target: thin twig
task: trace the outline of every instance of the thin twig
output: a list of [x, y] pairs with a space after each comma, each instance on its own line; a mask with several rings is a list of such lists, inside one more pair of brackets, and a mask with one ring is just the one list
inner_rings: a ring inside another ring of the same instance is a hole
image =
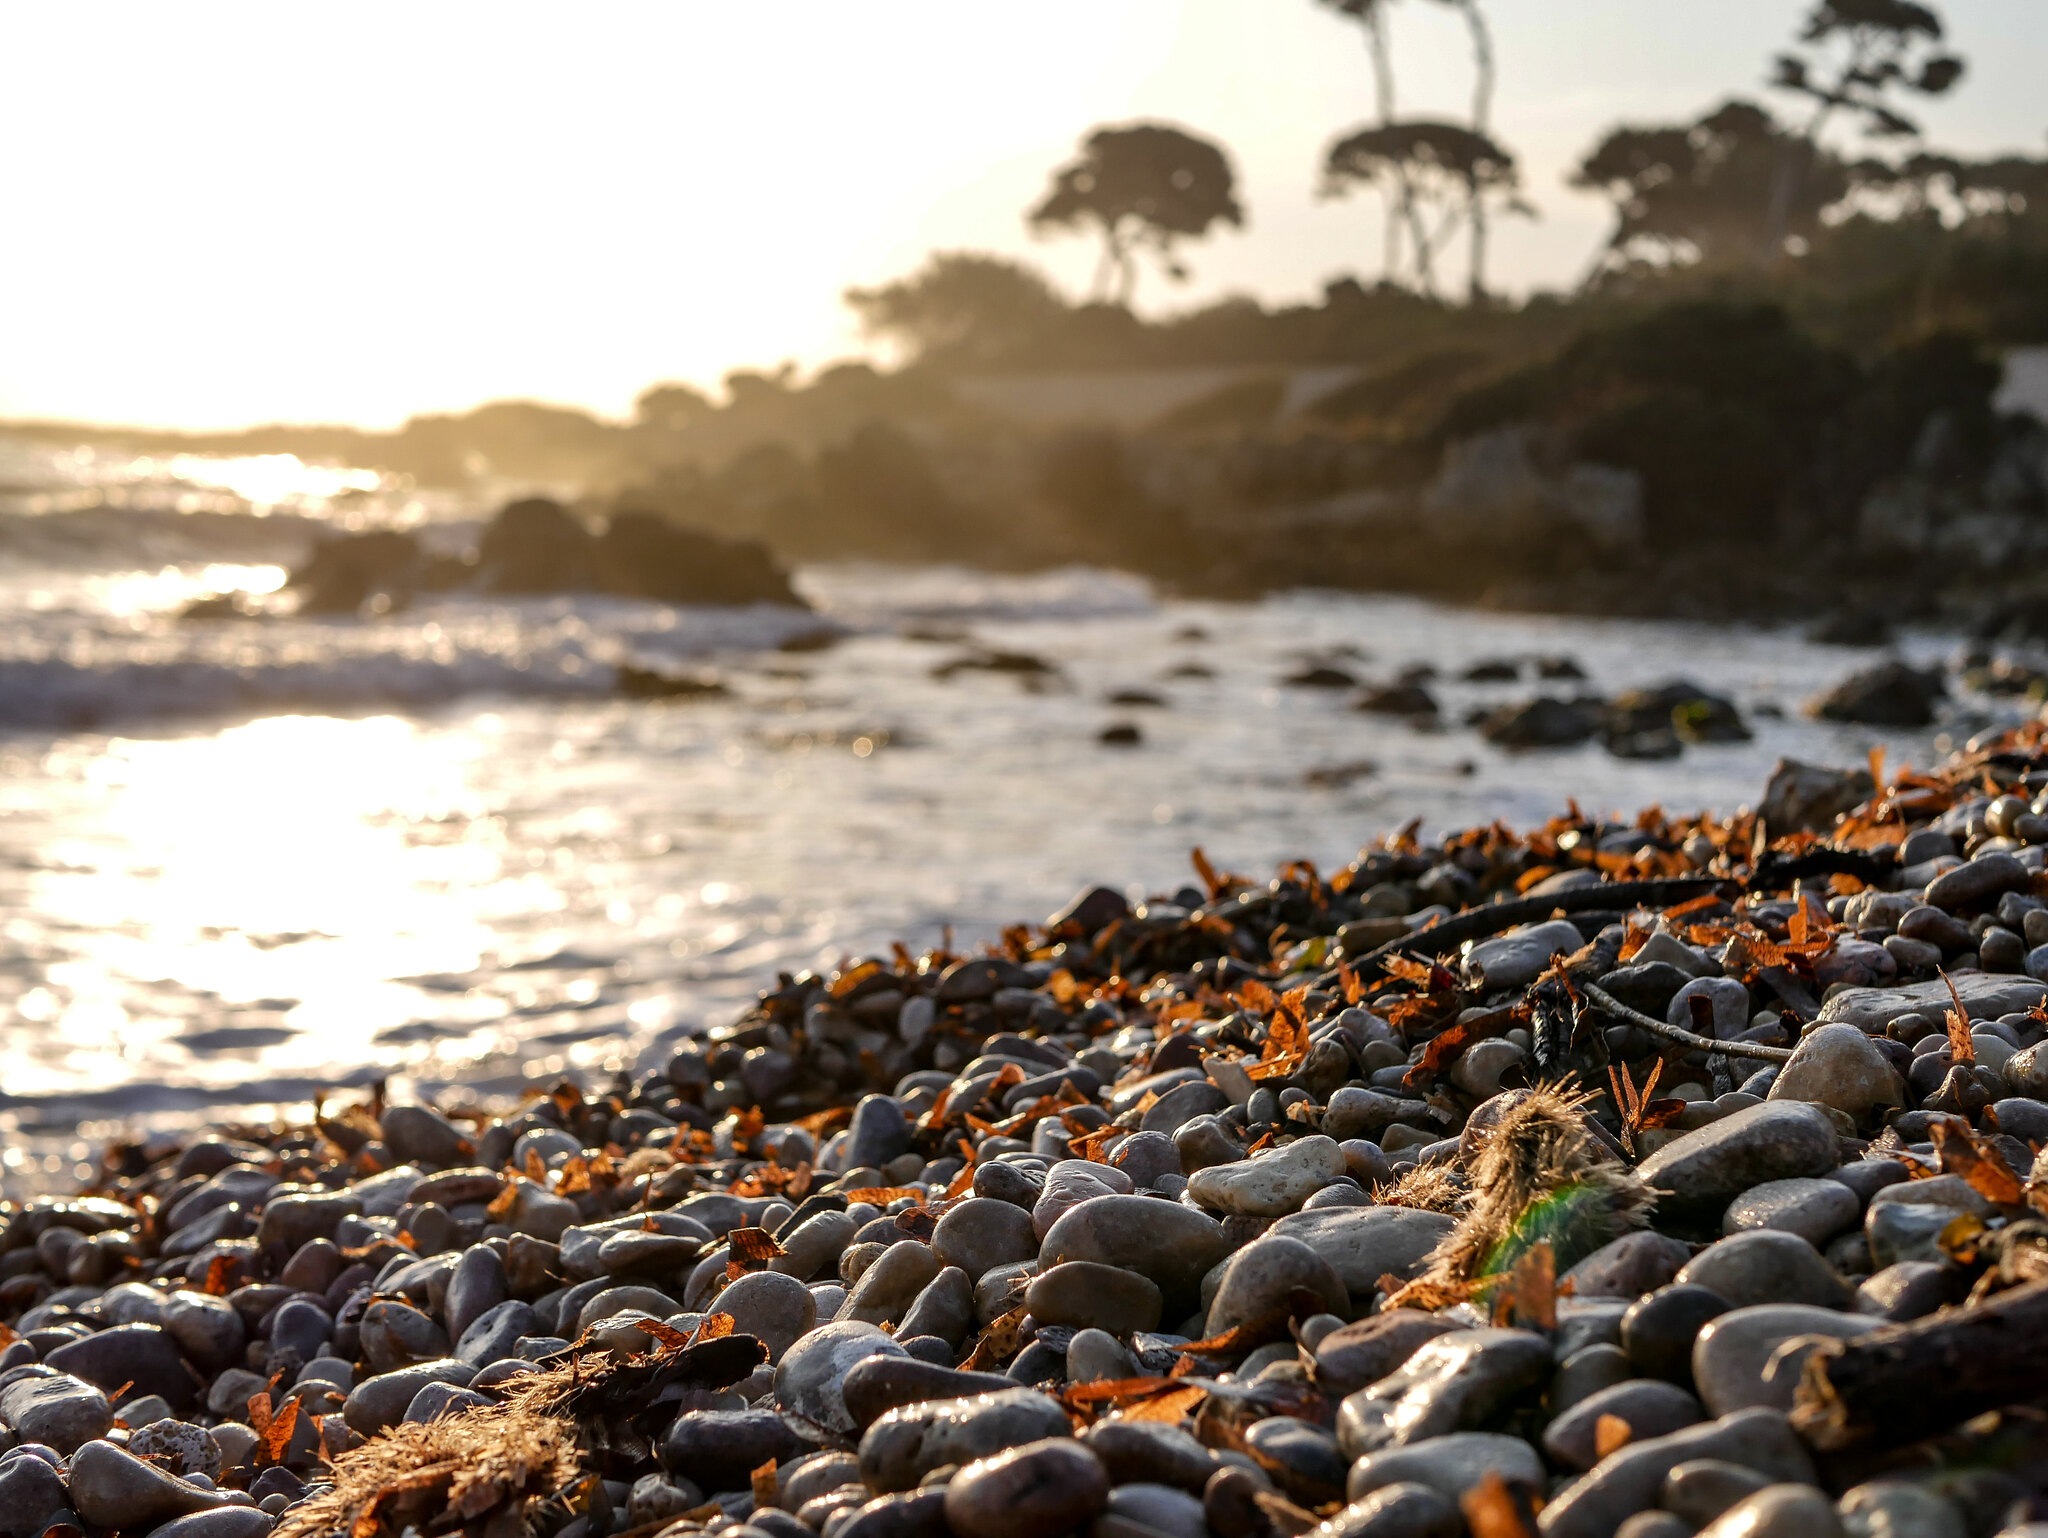
[[1720, 1040], [1699, 1035], [1654, 1018], [1623, 1004], [1598, 987], [1588, 983], [1577, 983], [1576, 987], [1601, 1011], [1625, 1022], [1690, 1047], [1733, 1057], [1744, 1057], [1776, 1062], [1787, 1062], [1793, 1055], [1793, 1050], [1740, 1041]]

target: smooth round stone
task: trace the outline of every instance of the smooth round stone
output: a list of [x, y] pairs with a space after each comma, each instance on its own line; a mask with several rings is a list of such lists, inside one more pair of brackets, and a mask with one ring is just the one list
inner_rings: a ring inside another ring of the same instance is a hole
[[1372, 1198], [1357, 1186], [1347, 1183], [1341, 1183], [1325, 1187], [1311, 1195], [1303, 1204], [1303, 1211], [1343, 1207], [1367, 1207], [1373, 1205]]
[[1109, 1496], [1106, 1515], [1129, 1522], [1146, 1531], [1165, 1534], [1172, 1538], [1208, 1538], [1204, 1505], [1198, 1497], [1169, 1485], [1139, 1482], [1114, 1487]]
[[1198, 1170], [1189, 1177], [1188, 1195], [1199, 1204], [1214, 1211], [1243, 1216], [1280, 1217], [1297, 1211], [1309, 1195], [1346, 1172], [1345, 1158], [1335, 1139], [1320, 1135], [1301, 1138], [1248, 1159]]
[[661, 1319], [677, 1311], [676, 1301], [667, 1293], [651, 1287], [630, 1284], [606, 1287], [596, 1292], [584, 1302], [575, 1320], [575, 1334], [579, 1335], [606, 1319], [630, 1310]]
[[1678, 1283], [1707, 1287], [1736, 1307], [1767, 1303], [1802, 1303], [1822, 1307], [1847, 1307], [1853, 1295], [1847, 1283], [1829, 1266], [1812, 1244], [1794, 1234], [1768, 1229], [1759, 1229], [1722, 1239], [1695, 1256], [1679, 1273]]
[[1692, 1525], [1671, 1513], [1659, 1510], [1638, 1512], [1626, 1519], [1615, 1532], [1615, 1538], [1692, 1538], [1695, 1531]]
[[1318, 1505], [1343, 1498], [1350, 1463], [1334, 1435], [1318, 1426], [1287, 1416], [1273, 1416], [1253, 1424], [1244, 1435], [1249, 1451], [1290, 1497], [1303, 1504]]
[[779, 1361], [785, 1351], [816, 1324], [816, 1302], [808, 1288], [795, 1278], [771, 1271], [751, 1272], [732, 1281], [716, 1297], [715, 1308], [732, 1316], [736, 1332], [753, 1335], [768, 1348], [770, 1363]]
[[424, 1386], [414, 1397], [403, 1418], [407, 1423], [426, 1423], [468, 1410], [486, 1407], [493, 1402], [481, 1393], [447, 1384], [434, 1383]]
[[1134, 1482], [1163, 1483], [1191, 1493], [1200, 1493], [1224, 1465], [1215, 1453], [1179, 1427], [1157, 1422], [1104, 1419], [1085, 1429], [1079, 1437], [1099, 1458], [1116, 1486]]
[[226, 1505], [221, 1507], [176, 1518], [155, 1528], [150, 1538], [262, 1538], [271, 1531], [274, 1518], [253, 1506], [241, 1505]]
[[532, 1306], [516, 1299], [508, 1299], [474, 1319], [456, 1345], [454, 1356], [481, 1369], [520, 1354], [519, 1343], [540, 1329], [538, 1318]]
[[1115, 1195], [1094, 1198], [1069, 1210], [1047, 1231], [1039, 1256], [1042, 1270], [1076, 1259], [1132, 1269], [1156, 1283], [1165, 1299], [1165, 1318], [1180, 1319], [1198, 1303], [1202, 1277], [1229, 1253], [1230, 1246], [1219, 1223], [1180, 1203], [1147, 1197]]
[[786, 1253], [769, 1261], [767, 1269], [808, 1281], [831, 1270], [851, 1240], [859, 1225], [847, 1212], [826, 1210], [807, 1218], [788, 1234], [778, 1237]]
[[806, 1334], [785, 1352], [774, 1373], [774, 1394], [778, 1409], [795, 1425], [811, 1429], [819, 1440], [842, 1441], [858, 1429], [843, 1397], [842, 1380], [855, 1363], [875, 1354], [907, 1355], [902, 1346], [874, 1326], [846, 1320], [821, 1326]]
[[1706, 1287], [1685, 1283], [1676, 1283], [1649, 1294], [1630, 1307], [1622, 1321], [1621, 1346], [1640, 1374], [1682, 1385], [1690, 1383], [1693, 1346], [1699, 1332], [1708, 1321], [1730, 1310], [1728, 1299]]
[[896, 1337], [907, 1342], [918, 1337], [935, 1338], [948, 1347], [957, 1348], [965, 1338], [975, 1319], [973, 1282], [960, 1267], [947, 1267], [940, 1272], [915, 1299], [895, 1330]]
[[912, 1130], [900, 1106], [889, 1096], [869, 1093], [856, 1104], [848, 1129], [841, 1156], [845, 1170], [882, 1166], [908, 1150]]
[[1458, 1431], [1478, 1428], [1515, 1396], [1548, 1378], [1554, 1362], [1548, 1338], [1528, 1331], [1488, 1328], [1450, 1332], [1424, 1344], [1396, 1373], [1344, 1399], [1340, 1408], [1337, 1432], [1346, 1452], [1353, 1457]]
[[1727, 1039], [1740, 1034], [1749, 1024], [1751, 1005], [1748, 991], [1740, 981], [1723, 977], [1701, 977], [1683, 984], [1665, 1006], [1664, 1016], [1666, 1023], [1690, 1030], [1695, 1029], [1691, 1001], [1695, 996], [1706, 999], [1710, 1009], [1711, 1028], [1705, 1033], [1720, 1039]]
[[1425, 1343], [1456, 1328], [1450, 1321], [1412, 1309], [1394, 1309], [1345, 1325], [1324, 1336], [1314, 1349], [1316, 1381], [1334, 1396], [1348, 1395], [1377, 1382], [1399, 1369]]
[[1660, 1508], [1684, 1519], [1695, 1530], [1713, 1521], [1731, 1507], [1772, 1483], [1766, 1476], [1732, 1463], [1711, 1459], [1702, 1459], [1679, 1464], [1666, 1476], [1658, 1496]]
[[1716, 1417], [1739, 1409], [1763, 1406], [1789, 1411], [1810, 1346], [1805, 1350], [1785, 1350], [1786, 1343], [1798, 1339], [1849, 1339], [1866, 1333], [1884, 1322], [1873, 1317], [1796, 1304], [1771, 1304], [1734, 1309], [1708, 1322], [1699, 1333], [1692, 1352], [1692, 1374], [1701, 1399]]
[[640, 1476], [629, 1488], [626, 1510], [627, 1523], [636, 1527], [648, 1523], [670, 1521], [703, 1504], [703, 1494], [693, 1483], [656, 1473]]
[[22, 1442], [47, 1445], [67, 1458], [82, 1444], [105, 1435], [112, 1425], [113, 1413], [106, 1395], [99, 1387], [69, 1374], [20, 1378], [0, 1390], [0, 1418]]
[[905, 1317], [920, 1294], [943, 1269], [939, 1258], [928, 1245], [905, 1241], [891, 1245], [861, 1273], [836, 1316], [839, 1321], [855, 1321], [874, 1325], [895, 1324]]
[[1190, 1120], [1223, 1111], [1230, 1103], [1228, 1096], [1214, 1084], [1203, 1079], [1174, 1085], [1141, 1115], [1140, 1131], [1169, 1136]]
[[1309, 1532], [1310, 1538], [1455, 1538], [1465, 1529], [1457, 1504], [1429, 1486], [1412, 1482], [1387, 1485], [1343, 1508]]
[[457, 1165], [472, 1158], [475, 1151], [461, 1127], [428, 1108], [417, 1106], [387, 1106], [379, 1124], [383, 1140], [393, 1156], [403, 1162], [440, 1167]]
[[210, 1371], [240, 1361], [246, 1344], [247, 1329], [240, 1315], [224, 1299], [193, 1291], [177, 1291], [164, 1301], [160, 1322], [193, 1364]]
[[959, 1538], [1053, 1538], [1093, 1519], [1107, 1509], [1110, 1487], [1107, 1475], [1094, 1453], [1070, 1438], [1059, 1437], [1028, 1444], [967, 1464], [946, 1487], [944, 1508], [947, 1524]]
[[1831, 1106], [1860, 1121], [1879, 1108], [1903, 1103], [1902, 1084], [1886, 1058], [1859, 1026], [1847, 1024], [1819, 1024], [1808, 1029], [1795, 1047], [1792, 1058], [1783, 1064], [1766, 1097], [1770, 1101], [1811, 1102]]
[[971, 1197], [949, 1208], [939, 1221], [931, 1237], [931, 1247], [943, 1266], [957, 1266], [977, 1280], [994, 1266], [1035, 1258], [1040, 1245], [1031, 1214], [1008, 1202], [991, 1198]]
[[1553, 1415], [1560, 1415], [1592, 1395], [1616, 1384], [1631, 1380], [1636, 1375], [1627, 1356], [1617, 1344], [1601, 1343], [1582, 1347], [1560, 1363], [1546, 1397]]
[[1742, 1109], [1667, 1143], [1639, 1165], [1638, 1173], [1649, 1185], [1670, 1193], [1669, 1203], [1682, 1208], [1710, 1207], [1720, 1211], [1733, 1198], [1765, 1181], [1826, 1175], [1840, 1164], [1835, 1124], [1824, 1108], [1795, 1100], [1777, 1099]]
[[221, 1506], [225, 1502], [215, 1491], [188, 1483], [104, 1440], [87, 1441], [71, 1457], [70, 1496], [77, 1513], [98, 1528], [146, 1531], [171, 1519]]
[[1346, 1500], [1357, 1501], [1386, 1486], [1418, 1482], [1455, 1501], [1492, 1474], [1509, 1483], [1541, 1487], [1546, 1475], [1536, 1449], [1521, 1437], [1489, 1432], [1458, 1432], [1394, 1447], [1359, 1458], [1352, 1465], [1346, 1481]]
[[1126, 1189], [1130, 1179], [1120, 1169], [1079, 1160], [1065, 1160], [1055, 1165], [1046, 1176], [1039, 1196], [1032, 1209], [1033, 1230], [1042, 1242], [1060, 1218], [1084, 1202], [1105, 1196], [1130, 1196], [1134, 1189]]
[[1120, 1336], [1157, 1329], [1163, 1315], [1160, 1288], [1148, 1278], [1128, 1269], [1086, 1261], [1072, 1261], [1046, 1268], [1032, 1278], [1023, 1299], [1030, 1314], [1041, 1323], [1102, 1330]]
[[614, 1276], [663, 1278], [677, 1276], [695, 1264], [701, 1241], [692, 1235], [629, 1230], [611, 1234], [602, 1240], [595, 1257], [605, 1273]]
[[855, 1364], [845, 1375], [841, 1391], [855, 1424], [863, 1430], [892, 1410], [939, 1401], [953, 1401], [1012, 1389], [1013, 1380], [997, 1374], [959, 1370], [951, 1366], [950, 1352], [946, 1363], [930, 1362], [914, 1355], [900, 1356], [875, 1355]]
[[1155, 1186], [1161, 1176], [1182, 1174], [1179, 1152], [1171, 1137], [1164, 1132], [1141, 1130], [1119, 1144], [1111, 1157], [1111, 1163], [1125, 1174], [1139, 1188]]
[[489, 1245], [478, 1244], [464, 1251], [449, 1278], [441, 1311], [450, 1337], [459, 1341], [473, 1321], [513, 1296], [504, 1262]]
[[1698, 1458], [1716, 1459], [1749, 1468], [1775, 1481], [1816, 1481], [1812, 1459], [1781, 1412], [1755, 1408], [1625, 1446], [1555, 1495], [1544, 1511], [1543, 1538], [1611, 1538], [1626, 1519], [1653, 1505], [1665, 1477], [1678, 1465]]
[[1573, 925], [1561, 918], [1521, 927], [1491, 939], [1467, 944], [1462, 955], [1464, 971], [1474, 986], [1485, 990], [1526, 987], [1550, 966], [1552, 956], [1559, 951], [1570, 954], [1584, 947], [1584, 939]]
[[175, 1413], [184, 1413], [196, 1404], [198, 1387], [173, 1337], [157, 1325], [137, 1324], [110, 1328], [47, 1351], [45, 1364], [112, 1391], [127, 1383], [135, 1395], [155, 1395], [164, 1399]]
[[1837, 1501], [1837, 1512], [1847, 1538], [1965, 1538], [1966, 1525], [1957, 1505], [1923, 1484], [1901, 1479], [1876, 1479], [1853, 1486]]
[[1301, 1211], [1279, 1219], [1268, 1231], [1269, 1236], [1299, 1239], [1324, 1258], [1351, 1295], [1368, 1301], [1377, 1290], [1381, 1276], [1391, 1274], [1406, 1280], [1421, 1268], [1428, 1255], [1456, 1224], [1449, 1215], [1413, 1208], [1374, 1205], [1366, 1208], [1329, 1208]]
[[1632, 1300], [1669, 1283], [1690, 1258], [1693, 1248], [1682, 1241], [1647, 1229], [1612, 1240], [1570, 1268], [1560, 1280], [1572, 1282], [1573, 1295], [1581, 1298], [1610, 1297]]
[[1859, 1284], [1855, 1311], [1895, 1323], [1923, 1317], [1952, 1301], [1960, 1269], [1941, 1262], [1909, 1261], [1889, 1265]]
[[1065, 1376], [1069, 1383], [1112, 1381], [1140, 1375], [1141, 1368], [1136, 1356], [1112, 1335], [1099, 1329], [1085, 1328], [1076, 1332], [1065, 1350]]
[[1288, 1308], [1295, 1291], [1313, 1292], [1331, 1312], [1349, 1309], [1348, 1293], [1328, 1263], [1312, 1248], [1300, 1240], [1270, 1235], [1251, 1241], [1228, 1260], [1208, 1316], [1208, 1332], [1211, 1336]]
[[1703, 1538], [1787, 1538], [1840, 1538], [1841, 1527], [1833, 1504], [1822, 1491], [1803, 1484], [1773, 1484], [1741, 1500], [1701, 1531]]
[[1596, 1392], [1553, 1419], [1542, 1435], [1543, 1448], [1553, 1461], [1579, 1471], [1591, 1469], [1602, 1457], [1598, 1447], [1598, 1424], [1604, 1417], [1618, 1418], [1630, 1428], [1632, 1440], [1662, 1436], [1704, 1419], [1699, 1400], [1676, 1385], [1659, 1379], [1631, 1379]]
[[[944, 1509], [945, 1489], [927, 1488], [877, 1497], [854, 1508], [850, 1514], [831, 1524], [832, 1538], [948, 1538]], [[811, 1529], [792, 1521], [789, 1531], [778, 1531], [769, 1538], [806, 1538]]]
[[1029, 1211], [1035, 1205], [1042, 1191], [1043, 1178], [1022, 1166], [998, 1160], [991, 1160], [976, 1165], [972, 1186], [974, 1196], [1004, 1201]]
[[448, 1357], [451, 1344], [445, 1330], [428, 1315], [403, 1303], [379, 1301], [370, 1305], [363, 1315], [361, 1327], [361, 1351], [372, 1372], [383, 1372], [418, 1362]]
[[1792, 1233], [1819, 1249], [1836, 1236], [1853, 1228], [1860, 1218], [1862, 1203], [1848, 1186], [1830, 1178], [1769, 1181], [1736, 1198], [1727, 1209], [1722, 1226], [1726, 1235], [1752, 1230], [1767, 1229]]
[[773, 1410], [762, 1409], [688, 1411], [677, 1416], [661, 1441], [661, 1465], [672, 1475], [684, 1477], [708, 1492], [748, 1489], [751, 1471], [772, 1460], [792, 1460], [813, 1448]]
[[476, 1369], [470, 1364], [452, 1358], [409, 1366], [365, 1379], [349, 1392], [343, 1407], [343, 1423], [366, 1438], [399, 1423], [420, 1388], [431, 1382], [444, 1382], [467, 1388], [476, 1376]]

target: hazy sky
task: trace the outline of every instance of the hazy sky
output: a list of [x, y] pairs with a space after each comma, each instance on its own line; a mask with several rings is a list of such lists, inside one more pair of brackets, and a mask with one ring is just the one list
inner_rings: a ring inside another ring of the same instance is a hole
[[[712, 384], [732, 366], [812, 365], [860, 349], [838, 292], [910, 269], [932, 248], [980, 246], [1031, 255], [1072, 288], [1086, 284], [1094, 253], [1082, 240], [1032, 241], [1019, 214], [1091, 124], [1141, 116], [1176, 120], [1225, 142], [1237, 165], [1250, 228], [1190, 249], [1196, 281], [1178, 290], [1148, 272], [1140, 307], [1183, 306], [1233, 291], [1299, 299], [1347, 269], [1372, 277], [1379, 245], [1372, 201], [1317, 202], [1314, 171], [1329, 137], [1370, 115], [1369, 72], [1357, 28], [1304, 0], [925, 0], [612, 3], [90, 4], [73, 1], [0, 9], [0, 181], [9, 218], [0, 241], [0, 414], [214, 427], [269, 420], [393, 423], [410, 413], [523, 395], [623, 413], [642, 386], [664, 377]], [[1541, 221], [1499, 229], [1495, 277], [1515, 290], [1573, 282], [1606, 228], [1601, 203], [1563, 187], [1566, 169], [1608, 124], [1689, 115], [1734, 91], [1757, 92], [1770, 53], [1793, 30], [1807, 0], [1489, 0], [1502, 70], [1496, 128], [1521, 157]], [[1964, 87], [1922, 113], [1934, 142], [1968, 151], [2048, 149], [2048, 5], [2039, 0], [1946, 0], [1952, 38], [1972, 65]], [[1404, 107], [1450, 114], [1470, 92], [1462, 33], [1442, 7], [1404, 0], [1393, 22]]]

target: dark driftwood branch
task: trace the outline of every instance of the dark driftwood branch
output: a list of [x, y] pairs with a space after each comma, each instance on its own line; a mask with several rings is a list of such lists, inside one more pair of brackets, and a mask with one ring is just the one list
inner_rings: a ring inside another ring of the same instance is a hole
[[1448, 954], [1467, 941], [1489, 937], [1520, 925], [1548, 919], [1557, 913], [1669, 906], [1734, 883], [1720, 877], [1692, 877], [1590, 884], [1538, 897], [1529, 897], [1472, 908], [1433, 926], [1383, 944], [1351, 964], [1355, 973], [1368, 980], [1379, 973], [1388, 959], [1407, 951], [1438, 957]]
[[1814, 1446], [1830, 1451], [1852, 1447], [1884, 1448], [1917, 1441], [1987, 1411], [2040, 1400], [2048, 1379], [2048, 1281], [2017, 1287], [1976, 1306], [1949, 1311], [1847, 1341], [1825, 1343], [1807, 1361], [1793, 1411], [1794, 1428]]
[[1592, 983], [1577, 983], [1577, 987], [1598, 1010], [1634, 1026], [1693, 1048], [1735, 1057], [1752, 1058], [1775, 1062], [1786, 1062], [1794, 1055], [1792, 1049], [1766, 1046], [1758, 1043], [1710, 1038], [1669, 1024], [1627, 1006]]

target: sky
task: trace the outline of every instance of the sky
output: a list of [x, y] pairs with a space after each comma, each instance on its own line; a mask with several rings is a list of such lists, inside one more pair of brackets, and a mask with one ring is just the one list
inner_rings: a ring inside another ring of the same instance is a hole
[[[910, 271], [933, 249], [990, 249], [1035, 260], [1072, 292], [1086, 288], [1096, 252], [1082, 239], [1034, 240], [1021, 215], [1090, 126], [1140, 118], [1176, 122], [1224, 143], [1236, 167], [1249, 226], [1188, 248], [1189, 283], [1145, 274], [1138, 307], [1154, 314], [1248, 292], [1269, 302], [1311, 299], [1333, 275], [1377, 275], [1379, 214], [1370, 199], [1318, 200], [1315, 170], [1329, 140], [1372, 116], [1368, 63], [1357, 27], [1308, 0], [938, 0], [552, 3], [108, 4], [73, 1], [0, 8], [0, 416], [210, 428], [276, 421], [394, 425], [409, 415], [522, 396], [624, 415], [649, 383], [674, 378], [712, 387], [733, 367], [816, 366], [866, 349], [839, 294]], [[1510, 292], [1571, 286], [1605, 237], [1605, 205], [1564, 185], [1570, 166], [1614, 122], [1684, 119], [1738, 91], [1759, 96], [1768, 58], [1794, 30], [1807, 0], [1486, 0], [1500, 61], [1495, 130], [1518, 154], [1538, 219], [1497, 228], [1493, 277]], [[1951, 97], [1918, 109], [1932, 143], [1962, 152], [2048, 151], [2048, 7], [2039, 0], [1949, 0], [1941, 7], [1971, 75]], [[1471, 93], [1464, 35], [1446, 6], [1399, 0], [1392, 22], [1403, 111], [1453, 116]]]

